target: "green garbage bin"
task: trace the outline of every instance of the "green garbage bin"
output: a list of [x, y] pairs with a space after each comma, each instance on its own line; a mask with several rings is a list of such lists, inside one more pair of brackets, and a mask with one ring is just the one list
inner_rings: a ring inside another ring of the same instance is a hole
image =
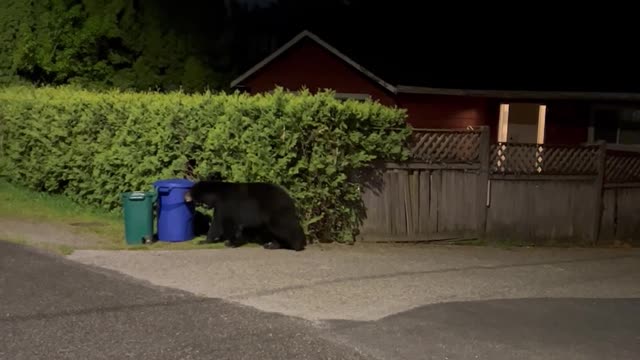
[[140, 245], [152, 239], [153, 235], [153, 205], [157, 195], [153, 192], [126, 192], [121, 195], [124, 211], [125, 240], [128, 245]]

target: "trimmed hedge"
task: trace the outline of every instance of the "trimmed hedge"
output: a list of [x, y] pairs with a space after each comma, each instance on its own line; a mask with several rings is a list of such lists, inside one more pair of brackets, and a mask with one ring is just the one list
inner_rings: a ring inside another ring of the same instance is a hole
[[139, 93], [115, 91], [96, 93], [69, 87], [8, 87], [0, 90], [0, 175], [35, 190], [63, 194], [80, 203], [99, 205], [107, 209], [120, 209], [119, 193], [127, 191], [149, 189], [154, 180], [187, 176], [187, 162], [191, 162], [194, 177], [201, 178], [216, 170], [231, 181], [266, 181], [279, 184], [286, 188], [297, 202], [307, 232], [311, 239], [348, 240], [355, 229], [360, 198], [359, 185], [347, 175], [355, 170], [364, 168], [374, 159], [402, 160], [406, 158], [405, 140], [409, 133], [403, 110], [383, 106], [375, 102], [339, 101], [328, 91], [315, 94], [304, 91], [294, 94], [280, 89], [264, 95], [228, 94]]

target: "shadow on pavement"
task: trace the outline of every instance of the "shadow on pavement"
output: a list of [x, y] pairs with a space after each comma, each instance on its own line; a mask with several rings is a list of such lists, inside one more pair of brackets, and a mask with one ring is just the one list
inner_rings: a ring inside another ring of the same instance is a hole
[[525, 298], [517, 299], [444, 303], [424, 306], [373, 322], [330, 321], [330, 333], [346, 338], [375, 355], [383, 358], [406, 359], [517, 359], [640, 359], [640, 298], [612, 299], [578, 298]]

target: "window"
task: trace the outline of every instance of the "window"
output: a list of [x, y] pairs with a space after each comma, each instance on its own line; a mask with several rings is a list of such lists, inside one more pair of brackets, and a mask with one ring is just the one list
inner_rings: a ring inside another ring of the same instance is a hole
[[594, 141], [604, 140], [608, 143], [617, 143], [618, 115], [618, 111], [615, 109], [596, 109], [593, 113]]
[[592, 141], [603, 140], [610, 144], [631, 145], [640, 145], [640, 108], [630, 108], [610, 106], [594, 108], [592, 114]]
[[619, 127], [618, 142], [620, 144], [640, 144], [640, 110], [634, 110], [624, 110], [622, 116], [621, 123]]

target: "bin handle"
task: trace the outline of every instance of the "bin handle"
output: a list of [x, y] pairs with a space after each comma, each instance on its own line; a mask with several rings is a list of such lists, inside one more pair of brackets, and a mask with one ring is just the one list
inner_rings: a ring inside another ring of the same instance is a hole
[[129, 200], [141, 200], [145, 199], [146, 195], [144, 192], [134, 192], [129, 195]]
[[171, 188], [167, 187], [158, 187], [157, 190], [159, 193], [162, 192], [167, 193], [165, 192], [170, 192], [171, 190]]

